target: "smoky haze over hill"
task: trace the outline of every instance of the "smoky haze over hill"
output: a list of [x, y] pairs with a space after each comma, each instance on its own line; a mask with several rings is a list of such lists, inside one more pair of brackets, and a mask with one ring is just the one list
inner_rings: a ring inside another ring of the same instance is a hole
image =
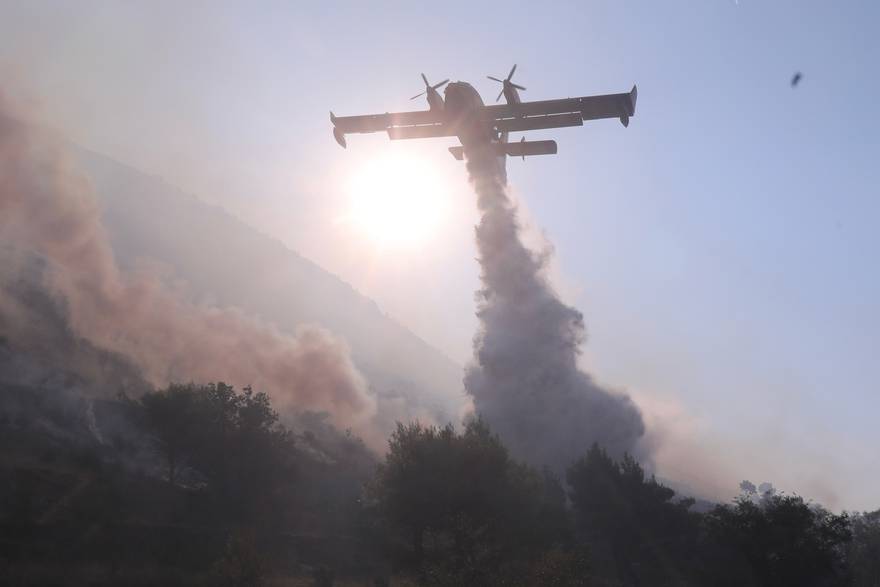
[[[152, 385], [160, 386], [179, 380], [203, 380], [218, 372], [224, 379], [264, 389], [292, 411], [326, 412], [335, 426], [355, 429], [379, 446], [385, 433], [374, 419], [377, 403], [349, 358], [347, 346], [322, 328], [305, 325], [291, 334], [280, 333], [272, 324], [232, 306], [194, 304], [180, 297], [150, 270], [121, 271], [109, 244], [90, 182], [72, 165], [59, 138], [24, 118], [30, 114], [12, 97], [0, 94], [0, 239], [0, 244], [14, 261], [0, 286], [0, 320], [11, 345], [17, 348], [32, 346], [43, 356], [63, 342], [56, 337], [40, 337], [42, 317], [37, 309], [35, 321], [26, 314], [33, 304], [29, 297], [15, 295], [16, 286], [23, 282], [43, 292], [61, 309], [58, 313], [76, 340], [85, 340], [96, 347], [126, 357]], [[44, 262], [44, 271], [32, 272], [32, 259]]]
[[[340, 430], [350, 429], [380, 452], [396, 420], [449, 421], [455, 413], [455, 389], [460, 386], [460, 369], [381, 313], [373, 303], [310, 263], [219, 210], [177, 192], [161, 182], [90, 153], [81, 152], [29, 120], [34, 115], [13, 98], [0, 94], [0, 248], [3, 258], [0, 286], [0, 340], [5, 348], [0, 382], [43, 384], [57, 371], [113, 392], [128, 390], [107, 368], [117, 356], [148, 386], [161, 386], [178, 381], [206, 381], [214, 377], [267, 392], [285, 413], [321, 412]], [[357, 350], [359, 366], [352, 362], [349, 344]]]
[[350, 285], [275, 240], [255, 230], [222, 209], [206, 203], [158, 179], [93, 152], [78, 148], [73, 152], [80, 167], [93, 182], [102, 217], [116, 257], [121, 266], [134, 269], [144, 260], [159, 265], [166, 282], [177, 284], [178, 293], [194, 301], [240, 308], [290, 333], [303, 323], [318, 324], [346, 340], [353, 360], [378, 399], [378, 414], [383, 426], [391, 426], [395, 420], [416, 417], [435, 422], [457, 421], [463, 399], [461, 367], [387, 316], [371, 300], [354, 290]]

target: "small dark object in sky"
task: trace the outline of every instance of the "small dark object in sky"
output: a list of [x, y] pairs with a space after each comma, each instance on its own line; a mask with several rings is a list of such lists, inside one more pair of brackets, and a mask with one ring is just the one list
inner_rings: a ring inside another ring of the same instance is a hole
[[792, 78], [790, 84], [792, 88], [796, 87], [798, 85], [802, 78], [802, 73], [800, 72], [796, 72]]

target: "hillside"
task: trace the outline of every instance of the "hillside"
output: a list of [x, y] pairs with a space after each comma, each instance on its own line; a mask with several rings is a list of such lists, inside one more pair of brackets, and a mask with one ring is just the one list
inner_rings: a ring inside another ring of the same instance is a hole
[[322, 326], [348, 341], [354, 361], [378, 395], [393, 402], [425, 406], [440, 421], [455, 419], [462, 398], [461, 367], [383, 313], [375, 302], [354, 290], [350, 285], [275, 240], [259, 232], [217, 206], [210, 205], [162, 181], [93, 152], [77, 148], [76, 155], [80, 167], [92, 179], [118, 263], [125, 268], [145, 259], [162, 264], [165, 276], [194, 300], [239, 307], [275, 325], [282, 331], [293, 332], [298, 325], [310, 323]]

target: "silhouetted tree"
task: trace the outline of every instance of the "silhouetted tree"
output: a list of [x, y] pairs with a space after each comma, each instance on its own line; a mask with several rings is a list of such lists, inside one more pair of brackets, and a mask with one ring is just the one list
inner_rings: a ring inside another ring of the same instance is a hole
[[172, 385], [164, 390], [145, 393], [140, 400], [148, 426], [155, 436], [166, 462], [168, 479], [171, 484], [175, 484], [177, 472], [182, 459], [191, 454], [195, 448], [194, 435], [198, 428], [196, 406], [197, 398], [197, 388], [193, 385]]
[[248, 386], [238, 393], [232, 386], [220, 383], [204, 385], [171, 385], [166, 389], [146, 394], [141, 400], [147, 424], [157, 439], [168, 464], [169, 480], [174, 484], [182, 459], [207, 479], [208, 488], [223, 519], [235, 524], [250, 524], [260, 515], [269, 520], [278, 519], [270, 512], [293, 482], [294, 446], [291, 432], [278, 423], [278, 414], [273, 410], [268, 395], [256, 393]]
[[[257, 585], [278, 573], [317, 569], [312, 578], [323, 585], [333, 581], [328, 569], [355, 580], [380, 576], [376, 584], [397, 583], [401, 562], [405, 576], [417, 572], [417, 584], [436, 586], [479, 585], [488, 587], [634, 585], [747, 587], [830, 586], [880, 587], [880, 512], [837, 516], [796, 496], [779, 495], [769, 483], [742, 482], [740, 499], [699, 515], [628, 455], [618, 462], [596, 445], [567, 470], [568, 494], [554, 475], [514, 461], [496, 435], [479, 419], [469, 421], [460, 433], [451, 426], [398, 425], [381, 466], [359, 440], [334, 429], [318, 415], [299, 415], [296, 423], [309, 431], [295, 438], [281, 423], [267, 395], [218, 383], [206, 385], [173, 385], [133, 401], [123, 398], [94, 412], [120, 429], [133, 429], [124, 454], [116, 443], [102, 443], [77, 419], [57, 413], [48, 430], [0, 419], [6, 461], [0, 463], [0, 562], [14, 570], [13, 584], [93, 584], [86, 571], [76, 579], [70, 569], [108, 568], [112, 584], [204, 584]], [[22, 414], [46, 412], [27, 389], [7, 401]], [[149, 448], [157, 448], [169, 482], [152, 477], [156, 455]], [[45, 577], [28, 577], [34, 569], [47, 570]], [[148, 567], [154, 575], [138, 577]]]
[[707, 542], [703, 550], [705, 557], [703, 580], [705, 584], [739, 586], [821, 586], [840, 585], [846, 583], [845, 548], [851, 537], [848, 515], [833, 515], [821, 507], [805, 502], [800, 496], [778, 495], [767, 495], [759, 503], [742, 496], [732, 505], [719, 505], [705, 516], [705, 525]]
[[393, 528], [408, 537], [410, 561], [415, 567], [425, 569], [426, 580], [434, 584], [488, 584], [491, 571], [516, 553], [526, 557], [566, 538], [564, 495], [557, 481], [510, 459], [506, 449], [483, 421], [478, 419], [467, 423], [462, 434], [456, 434], [451, 425], [441, 428], [399, 424], [391, 438], [385, 462], [380, 466], [370, 492], [382, 515]]
[[266, 558], [261, 553], [253, 533], [245, 531], [238, 531], [229, 537], [223, 557], [215, 563], [212, 578], [215, 584], [227, 587], [259, 587], [266, 584], [267, 564]]
[[847, 552], [847, 561], [852, 573], [854, 587], [880, 587], [880, 510], [852, 516], [851, 520], [852, 540]]
[[674, 491], [657, 482], [654, 477], [647, 478], [641, 465], [627, 454], [619, 464], [597, 445], [593, 445], [586, 454], [569, 468], [567, 478], [580, 539], [588, 544], [599, 561], [604, 561], [605, 572], [625, 585], [660, 584], [681, 584], [692, 574], [694, 551], [698, 534], [698, 516], [687, 511], [694, 501], [688, 499], [676, 501]]

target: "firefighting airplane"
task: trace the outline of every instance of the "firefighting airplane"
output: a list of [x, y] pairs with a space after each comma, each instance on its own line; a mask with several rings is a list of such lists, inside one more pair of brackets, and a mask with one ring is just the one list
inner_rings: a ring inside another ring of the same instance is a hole
[[[457, 136], [461, 144], [448, 149], [457, 160], [462, 160], [467, 149], [489, 142], [500, 157], [557, 154], [557, 143], [551, 140], [508, 142], [508, 134], [512, 132], [575, 126], [582, 126], [585, 120], [616, 118], [626, 127], [634, 114], [637, 96], [636, 85], [627, 93], [527, 102], [521, 101], [518, 91], [527, 89], [510, 81], [516, 69], [515, 64], [506, 79], [488, 78], [503, 84], [496, 102], [504, 95], [507, 104], [485, 105], [477, 91], [469, 83], [444, 81], [431, 85], [422, 73], [425, 90], [410, 99], [425, 95], [429, 106], [429, 110], [369, 115], [338, 117], [330, 113], [334, 138], [342, 147], [346, 147], [346, 134], [386, 131], [391, 140]], [[437, 90], [445, 84], [445, 102]]]

